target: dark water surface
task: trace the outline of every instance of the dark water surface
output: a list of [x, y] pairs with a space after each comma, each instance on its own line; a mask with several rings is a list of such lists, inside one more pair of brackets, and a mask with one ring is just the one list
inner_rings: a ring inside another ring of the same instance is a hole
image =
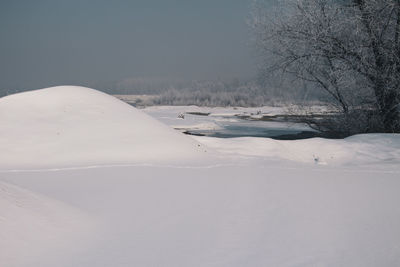
[[213, 137], [224, 138], [247, 137], [264, 137], [277, 139], [290, 140], [309, 138], [317, 136], [317, 132], [300, 127], [294, 123], [292, 126], [284, 124], [283, 123], [281, 127], [278, 123], [270, 124], [266, 124], [262, 122], [243, 123], [237, 123], [233, 122], [228, 124], [220, 125], [222, 127], [219, 129], [212, 129], [208, 130], [204, 129], [190, 129], [184, 132], [187, 134]]

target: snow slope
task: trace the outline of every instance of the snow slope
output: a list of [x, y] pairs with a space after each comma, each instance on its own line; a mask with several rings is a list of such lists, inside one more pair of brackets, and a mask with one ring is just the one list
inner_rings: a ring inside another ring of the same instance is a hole
[[197, 142], [173, 130], [127, 104], [111, 96], [89, 88], [70, 86], [61, 86], [22, 93], [0, 98], [0, 120], [1, 124], [0, 133], [0, 169], [20, 168], [29, 169], [71, 167], [75, 166], [125, 164], [152, 162], [183, 161], [201, 157], [204, 151]]
[[79, 252], [79, 246], [85, 247], [83, 244], [88, 243], [85, 239], [90, 240], [95, 234], [96, 224], [89, 215], [61, 202], [4, 182], [0, 182], [0, 266], [39, 266], [43, 260], [36, 255], [47, 254], [47, 261], [54, 257], [60, 250], [65, 251], [74, 251], [74, 246]]
[[285, 141], [266, 138], [247, 137], [226, 139], [218, 138], [211, 138], [194, 136], [193, 138], [207, 146], [217, 151], [226, 155], [259, 157], [264, 158], [269, 158], [273, 160], [288, 160], [296, 162], [337, 166], [354, 166], [375, 164], [382, 165], [386, 168], [390, 168], [400, 170], [400, 134], [364, 134], [336, 140], [330, 139], [315, 138], [309, 139]]
[[314, 139], [295, 141], [279, 141], [257, 138], [220, 139], [205, 137], [191, 138], [180, 133], [114, 98], [91, 89], [79, 87], [56, 87], [0, 98], [0, 226], [0, 266], [12, 267], [174, 266], [400, 266], [400, 172], [400, 135], [360, 135], [341, 140]]

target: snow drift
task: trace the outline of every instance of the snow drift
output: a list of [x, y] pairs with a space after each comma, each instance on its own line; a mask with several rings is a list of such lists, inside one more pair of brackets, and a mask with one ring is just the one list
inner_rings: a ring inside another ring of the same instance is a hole
[[[47, 259], [59, 256], [57, 251], [79, 250], [79, 246], [84, 246], [85, 241], [82, 240], [92, 235], [97, 227], [95, 222], [87, 215], [83, 212], [66, 204], [19, 187], [0, 181], [0, 266], [40, 266], [41, 262], [36, 255], [48, 254]], [[81, 238], [78, 245], [77, 243], [77, 237]]]
[[400, 134], [361, 134], [342, 139], [331, 139], [315, 138], [300, 140], [294, 140], [286, 141], [267, 138], [250, 137], [230, 138], [225, 139], [221, 138], [192, 137], [210, 148], [214, 149], [224, 155], [232, 155], [235, 157], [239, 155], [253, 157], [268, 158], [278, 160], [286, 160], [294, 162], [339, 166], [365, 165], [376, 164], [388, 166], [392, 164], [397, 170], [400, 165]]
[[15, 168], [32, 168], [65, 167], [111, 164], [126, 164], [171, 161], [182, 161], [199, 157], [204, 153], [204, 149], [192, 139], [177, 132], [131, 106], [111, 96], [89, 88], [70, 86], [60, 86], [12, 95], [0, 99], [0, 119], [1, 123], [0, 136], [0, 168], [4, 169]]

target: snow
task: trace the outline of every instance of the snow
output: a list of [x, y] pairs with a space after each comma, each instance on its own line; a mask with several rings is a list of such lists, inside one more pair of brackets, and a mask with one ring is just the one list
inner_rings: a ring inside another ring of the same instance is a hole
[[348, 166], [353, 167], [359, 165], [384, 164], [386, 168], [390, 165], [397, 170], [400, 165], [400, 136], [397, 134], [363, 134], [337, 140], [329, 139], [315, 138], [302, 140], [280, 141], [267, 138], [260, 138], [250, 137], [223, 139], [193, 136], [193, 138], [211, 148], [228, 155], [237, 155], [276, 159], [287, 160], [303, 163], [322, 164], [336, 166]]
[[0, 120], [2, 126], [0, 132], [0, 169], [21, 168], [31, 169], [40, 168], [69, 167], [93, 165], [105, 165], [149, 162], [171, 160], [180, 161], [189, 160], [202, 156], [203, 149], [193, 140], [180, 134], [127, 104], [113, 97], [89, 88], [70, 86], [61, 86], [8, 96], [0, 99]]
[[[0, 266], [38, 266], [41, 262], [37, 255], [50, 253], [56, 255], [58, 250], [71, 251], [71, 247], [80, 247], [72, 241], [78, 237], [85, 237], [89, 240], [95, 232], [96, 224], [90, 217], [78, 210], [70, 206], [58, 201], [4, 182], [0, 182]], [[85, 240], [82, 240], [80, 245], [84, 247]]]
[[[400, 184], [400, 136], [379, 134], [358, 135], [342, 140], [313, 139], [292, 141], [278, 141], [265, 138], [239, 138], [225, 139], [186, 136], [138, 110], [102, 93], [86, 88], [65, 86], [34, 91], [0, 99], [0, 143], [0, 168], [0, 266], [50, 266], [245, 266], [400, 266], [400, 195], [398, 191]], [[156, 119], [172, 117], [155, 107]], [[166, 113], [179, 114], [181, 107], [170, 107]]]

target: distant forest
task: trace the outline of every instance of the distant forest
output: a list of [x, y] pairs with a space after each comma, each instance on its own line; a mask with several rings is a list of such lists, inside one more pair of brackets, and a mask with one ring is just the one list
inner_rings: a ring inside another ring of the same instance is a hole
[[[136, 98], [135, 103], [139, 106], [164, 105], [186, 105], [209, 106], [235, 106], [250, 107], [268, 105], [274, 105], [284, 103], [297, 103], [306, 101], [320, 100], [325, 98], [320, 91], [308, 87], [300, 82], [284, 80], [277, 77], [271, 77], [266, 81], [260, 82], [255, 79], [251, 80], [241, 80], [237, 79], [225, 80], [199, 80], [191, 81], [175, 80], [163, 78], [132, 78], [117, 82], [99, 83], [87, 83], [81, 85], [91, 88], [97, 89], [112, 95], [131, 95], [144, 96]], [[15, 90], [0, 90], [0, 96], [4, 96], [21, 92], [27, 90]], [[26, 88], [30, 90], [35, 88]]]
[[288, 84], [288, 81], [284, 84], [277, 79], [271, 79], [266, 83], [261, 83], [253, 80], [243, 81], [236, 79], [229, 80], [203, 81], [170, 81], [162, 79], [130, 79], [112, 86], [107, 87], [112, 89], [103, 88], [106, 93], [117, 95], [149, 95], [153, 97], [147, 97], [138, 98], [136, 104], [140, 106], [159, 105], [186, 105], [209, 106], [235, 106], [250, 107], [268, 105], [274, 105], [288, 102], [292, 103], [324, 99], [320, 92], [299, 83], [294, 83]]

